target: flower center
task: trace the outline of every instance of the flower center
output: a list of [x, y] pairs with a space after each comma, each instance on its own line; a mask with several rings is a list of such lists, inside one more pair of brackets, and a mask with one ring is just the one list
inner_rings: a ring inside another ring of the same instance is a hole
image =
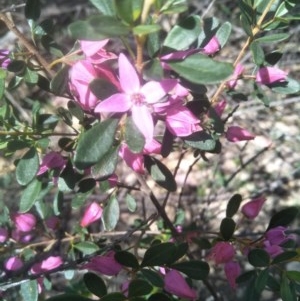
[[145, 104], [145, 96], [143, 94], [139, 93], [135, 93], [131, 95], [131, 100], [134, 105], [141, 106]]

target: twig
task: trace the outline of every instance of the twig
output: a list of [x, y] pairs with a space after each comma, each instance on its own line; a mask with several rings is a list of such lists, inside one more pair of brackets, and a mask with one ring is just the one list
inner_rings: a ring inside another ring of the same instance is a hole
[[20, 4], [12, 4], [10, 7], [0, 10], [0, 13], [15, 12], [16, 10], [16, 9], [25, 7], [27, 5], [24, 3]]

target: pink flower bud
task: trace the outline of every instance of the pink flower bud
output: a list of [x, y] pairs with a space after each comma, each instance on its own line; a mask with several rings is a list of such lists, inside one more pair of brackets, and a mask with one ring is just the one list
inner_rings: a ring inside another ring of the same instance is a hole
[[34, 274], [38, 274], [42, 273], [46, 271], [52, 270], [56, 268], [57, 268], [63, 264], [62, 258], [59, 256], [51, 256], [39, 263], [34, 264], [31, 269], [31, 273]]
[[252, 140], [256, 137], [255, 136], [246, 130], [237, 126], [230, 126], [227, 130], [225, 134], [227, 140], [231, 142], [236, 142], [248, 140]]
[[50, 229], [52, 230], [56, 230], [59, 225], [60, 221], [58, 217], [54, 216], [50, 216], [52, 217], [47, 218], [45, 221], [46, 226]]
[[7, 241], [8, 237], [8, 232], [6, 228], [0, 228], [0, 243], [3, 243]]
[[121, 271], [122, 267], [122, 265], [117, 262], [114, 257], [115, 253], [116, 252], [112, 251], [104, 255], [95, 257], [91, 259], [92, 260], [85, 265], [81, 268], [91, 270], [105, 275], [112, 276], [117, 274]]
[[86, 209], [80, 223], [81, 227], [86, 227], [93, 223], [101, 218], [103, 210], [101, 206], [97, 203], [96, 202], [92, 202]]
[[219, 51], [221, 47], [220, 48], [220, 44], [216, 36], [213, 36], [206, 46], [203, 48], [202, 53], [209, 55], [212, 55]]
[[13, 220], [17, 229], [18, 230], [22, 232], [28, 232], [32, 230], [35, 227], [36, 223], [36, 219], [34, 215], [30, 213], [17, 213], [12, 216], [12, 218]]
[[236, 87], [237, 83], [238, 80], [244, 71], [244, 69], [245, 69], [243, 65], [239, 64], [237, 64], [234, 70], [234, 72], [230, 80], [228, 82], [227, 80], [226, 86], [230, 89], [234, 89]]
[[39, 169], [37, 175], [40, 175], [52, 169], [63, 169], [65, 166], [66, 162], [65, 160], [60, 153], [56, 152], [53, 151], [45, 155], [44, 158], [43, 158]]
[[18, 242], [22, 243], [26, 243], [30, 242], [33, 238], [33, 234], [29, 232], [21, 232], [21, 231], [17, 229], [13, 229], [15, 230], [12, 230], [11, 235], [12, 239]]
[[23, 262], [19, 257], [15, 256], [11, 257], [5, 261], [4, 266], [6, 270], [10, 271], [14, 271], [18, 270], [23, 267]]
[[256, 81], [257, 83], [267, 85], [272, 84], [278, 82], [282, 82], [286, 81], [287, 74], [288, 73], [275, 67], [263, 67], [259, 69], [256, 75]]
[[243, 206], [241, 210], [241, 211], [244, 215], [245, 216], [250, 219], [254, 219], [259, 213], [266, 199], [265, 197], [258, 197], [260, 198], [253, 199], [245, 204]]
[[271, 245], [280, 245], [286, 242], [287, 240], [292, 239], [293, 239], [293, 236], [289, 235], [286, 235], [285, 232], [287, 229], [287, 228], [282, 226], [278, 226], [274, 228], [272, 228], [265, 233], [265, 236]]
[[264, 242], [264, 250], [273, 258], [282, 253], [283, 253], [283, 248], [277, 245], [271, 245], [269, 241], [267, 240], [265, 241]]
[[231, 287], [234, 289], [236, 288], [236, 279], [240, 274], [241, 270], [240, 265], [236, 262], [234, 262], [230, 261], [232, 262], [227, 262], [224, 267], [225, 274], [228, 281]]
[[208, 259], [211, 259], [215, 261], [215, 264], [219, 264], [226, 263], [232, 261], [232, 260], [235, 255], [235, 250], [233, 246], [228, 242], [217, 242], [213, 247], [211, 250], [209, 256], [208, 254]]
[[0, 50], [0, 68], [6, 69], [8, 65], [9, 65], [11, 61], [9, 57], [9, 51], [7, 50]]
[[181, 298], [192, 300], [196, 300], [197, 296], [196, 291], [189, 286], [183, 276], [176, 270], [172, 270], [168, 272], [167, 272], [164, 278], [164, 289], [171, 294], [172, 294]]
[[221, 117], [224, 111], [227, 104], [226, 100], [223, 99], [217, 103], [213, 108], [218, 116]]

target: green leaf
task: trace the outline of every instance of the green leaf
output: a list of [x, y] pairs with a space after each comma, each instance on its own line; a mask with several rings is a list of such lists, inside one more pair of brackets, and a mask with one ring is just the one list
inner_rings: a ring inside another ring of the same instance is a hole
[[77, 21], [69, 25], [69, 31], [72, 37], [76, 39], [83, 40], [99, 40], [107, 38], [123, 36], [130, 33], [130, 28], [114, 17], [110, 16], [95, 15], [91, 17], [85, 21]]
[[40, 1], [38, 0], [28, 0], [26, 1], [25, 10], [25, 15], [26, 19], [28, 19], [37, 20], [39, 17], [41, 12]]
[[127, 193], [125, 197], [126, 203], [128, 208], [130, 212], [135, 212], [137, 208], [137, 204], [136, 201], [133, 196], [128, 193]]
[[135, 269], [137, 269], [139, 268], [139, 264], [137, 258], [131, 253], [127, 251], [120, 251], [115, 253], [114, 257], [118, 263], [119, 262], [121, 265]]
[[131, 0], [115, 0], [115, 5], [117, 13], [120, 18], [121, 19], [127, 23], [127, 24], [132, 25], [134, 21], [133, 18], [133, 6], [132, 8], [133, 1]]
[[100, 0], [89, 0], [99, 11], [100, 12], [104, 15], [109, 16], [114, 16], [116, 15], [116, 11], [114, 1]]
[[102, 278], [97, 275], [93, 273], [86, 273], [83, 278], [83, 280], [85, 284], [89, 291], [100, 298], [107, 294], [107, 289], [105, 283], [102, 279]]
[[148, 80], [152, 80], [159, 81], [163, 79], [163, 75], [164, 73], [160, 60], [156, 58], [145, 63], [143, 70], [143, 73], [144, 79]]
[[75, 166], [79, 169], [84, 169], [89, 167], [95, 164], [100, 161], [103, 156], [109, 151], [114, 141], [114, 137], [117, 127], [118, 123], [117, 119], [110, 118], [102, 122], [97, 124], [90, 129], [84, 133], [79, 137], [78, 145], [74, 160]]
[[27, 281], [21, 284], [21, 287], [20, 292], [23, 298], [23, 300], [30, 301], [37, 301], [39, 293], [38, 292], [38, 285], [37, 280], [29, 280], [31, 281]]
[[10, 73], [11, 72], [18, 74], [18, 75], [23, 73], [24, 72], [26, 68], [26, 64], [25, 61], [19, 60], [15, 60], [11, 61], [7, 67], [7, 69]]
[[300, 271], [297, 271], [293, 270], [291, 271], [287, 271], [285, 272], [287, 277], [291, 280], [298, 282], [300, 282]]
[[252, 279], [253, 279], [254, 276], [255, 278], [256, 272], [255, 270], [250, 270], [252, 271], [248, 271], [238, 276], [236, 280], [236, 283], [241, 284], [239, 283], [243, 283]]
[[296, 80], [293, 79], [289, 77], [288, 76], [285, 80], [285, 82], [279, 83], [275, 83], [271, 85], [270, 86], [273, 92], [284, 94], [291, 94], [298, 93], [300, 90], [300, 83]]
[[164, 286], [164, 282], [163, 279], [159, 273], [152, 270], [146, 269], [142, 269], [141, 272], [142, 274], [146, 279], [148, 281], [154, 286], [162, 288]]
[[168, 63], [174, 71], [187, 80], [193, 83], [200, 84], [210, 84], [217, 83], [228, 78], [233, 72], [233, 68], [232, 64], [224, 62], [219, 62], [212, 59], [204, 55], [200, 54], [195, 54], [188, 56], [185, 60], [177, 62], [170, 62]]
[[130, 297], [147, 295], [151, 292], [153, 287], [147, 281], [139, 279], [134, 279], [136, 280], [131, 281], [128, 288], [128, 296]]
[[51, 81], [50, 84], [50, 90], [56, 95], [62, 96], [68, 90], [69, 80], [69, 71], [70, 67], [68, 66], [64, 66], [59, 70]]
[[114, 229], [116, 226], [118, 222], [120, 213], [119, 204], [119, 203], [116, 197], [114, 196], [112, 196], [109, 200], [103, 211], [102, 220], [106, 231], [110, 231]]
[[259, 66], [263, 64], [265, 60], [265, 57], [264, 52], [262, 48], [258, 43], [254, 41], [250, 46], [250, 47], [252, 53], [253, 59], [255, 64]]
[[177, 50], [184, 50], [188, 48], [193, 42], [195, 42], [199, 35], [201, 31], [200, 17], [195, 15], [193, 15], [184, 20], [177, 25], [174, 26], [168, 34], [163, 44], [166, 47]]
[[83, 241], [85, 242], [80, 242], [74, 245], [74, 248], [78, 250], [85, 255], [90, 255], [98, 251], [99, 249], [99, 247], [95, 243], [87, 241]]
[[[58, 296], [51, 297], [45, 300], [46, 301], [92, 301], [91, 299], [75, 294], [62, 294], [60, 295], [56, 295]], [[125, 298], [121, 300], [120, 301], [121, 301], [125, 300]], [[119, 301], [119, 300], [116, 299], [115, 301]], [[102, 301], [102, 299], [100, 300]], [[107, 299], [106, 301], [108, 301]]]
[[279, 226], [286, 226], [290, 224], [295, 219], [299, 212], [299, 209], [296, 207], [289, 207], [287, 208], [282, 210], [273, 215], [268, 226], [267, 231], [272, 228]]
[[81, 122], [84, 120], [84, 113], [82, 109], [78, 103], [74, 101], [69, 101], [67, 105], [68, 108], [71, 114], [75, 117]]
[[22, 194], [19, 207], [20, 207], [19, 211], [22, 213], [24, 213], [30, 210], [37, 200], [41, 191], [42, 185], [42, 183], [36, 179], [35, 179], [25, 188]]
[[149, 35], [149, 34], [157, 32], [161, 30], [161, 27], [159, 25], [155, 24], [151, 24], [147, 25], [141, 25], [135, 26], [132, 30], [134, 35]]
[[132, 117], [128, 116], [126, 120], [125, 129], [125, 141], [130, 150], [134, 153], [141, 153], [144, 147], [145, 143], [145, 138], [144, 136], [139, 130], [133, 121]]
[[265, 267], [269, 265], [270, 263], [270, 257], [268, 253], [265, 250], [261, 249], [251, 249], [248, 255], [248, 259], [249, 263], [255, 267]]
[[225, 217], [221, 222], [220, 227], [220, 232], [223, 238], [227, 241], [231, 239], [234, 233], [236, 226], [236, 224], [232, 218]]
[[184, 137], [183, 141], [189, 146], [194, 148], [199, 149], [203, 151], [213, 151], [216, 147], [216, 141], [211, 135], [204, 131], [199, 131], [201, 132], [196, 132], [187, 137]]
[[268, 35], [258, 38], [255, 39], [255, 42], [262, 43], [271, 43], [283, 41], [289, 38], [290, 36], [289, 34], [285, 33], [277, 33], [279, 34], [274, 34]]
[[297, 251], [286, 251], [278, 255], [273, 259], [272, 264], [276, 264], [281, 263], [287, 261], [291, 261], [291, 260], [296, 258], [298, 255]]
[[32, 70], [28, 68], [26, 68], [24, 76], [24, 81], [27, 83], [32, 84], [36, 84], [38, 82], [39, 76], [37, 72]]
[[226, 217], [228, 218], [232, 218], [237, 212], [239, 208], [242, 201], [242, 196], [239, 194], [234, 194], [230, 199], [227, 205], [226, 212]]
[[101, 298], [101, 301], [122, 301], [127, 300], [127, 296], [126, 298], [122, 293], [115, 292], [117, 293], [111, 293], [106, 295]]
[[217, 30], [216, 35], [216, 37], [222, 49], [224, 47], [228, 40], [230, 36], [232, 28], [232, 26], [230, 22], [225, 22], [225, 23], [221, 25], [221, 27]]
[[177, 187], [177, 185], [173, 176], [169, 169], [162, 163], [158, 160], [152, 157], [144, 155], [144, 163], [147, 170], [151, 176], [154, 181], [159, 185], [167, 190], [172, 192], [176, 191]]
[[151, 294], [151, 296], [146, 300], [149, 301], [171, 301], [171, 299], [166, 295], [162, 293], [154, 293], [156, 294]]
[[187, 1], [185, 0], [167, 0], [164, 4], [160, 9], [160, 13], [168, 14], [181, 13], [187, 10], [188, 8]]
[[259, 293], [261, 293], [264, 289], [267, 284], [269, 276], [269, 270], [267, 269], [263, 269], [265, 270], [260, 271], [256, 279], [255, 280], [255, 290]]
[[272, 289], [271, 290], [275, 292], [279, 292], [280, 290], [280, 284], [277, 279], [270, 274], [269, 273], [268, 281], [267, 279], [267, 284], [266, 284], [268, 288]]
[[284, 274], [283, 274], [280, 285], [280, 295], [282, 299], [282, 301], [296, 301], [297, 299], [296, 295], [295, 297], [295, 292], [293, 291], [290, 283], [286, 275]]
[[90, 82], [89, 85], [90, 88], [92, 92], [98, 99], [103, 100], [114, 94], [118, 92], [117, 88], [110, 82], [104, 79], [100, 78], [96, 78]]
[[35, 148], [30, 148], [25, 154], [19, 161], [16, 170], [16, 176], [17, 182], [21, 185], [26, 185], [30, 183], [34, 178], [39, 168], [39, 158]]
[[176, 247], [173, 243], [165, 242], [167, 243], [162, 243], [151, 246], [145, 253], [143, 260], [141, 264], [142, 267], [149, 266], [160, 266], [165, 264], [169, 262], [169, 258], [170, 254], [172, 254], [176, 252]]
[[205, 280], [207, 277], [209, 273], [209, 266], [206, 262], [202, 261], [194, 260], [189, 260], [191, 261], [182, 262], [171, 265], [170, 267], [179, 271], [187, 275], [189, 278], [199, 280]]
[[102, 157], [99, 161], [99, 162], [92, 166], [91, 171], [93, 177], [98, 178], [106, 177], [111, 175], [114, 173], [117, 163], [118, 160], [119, 146], [112, 146]]

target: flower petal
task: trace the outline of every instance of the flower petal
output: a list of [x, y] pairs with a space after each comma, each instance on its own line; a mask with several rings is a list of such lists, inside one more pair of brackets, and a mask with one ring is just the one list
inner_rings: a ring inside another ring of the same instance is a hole
[[146, 106], [142, 105], [143, 106], [133, 106], [132, 109], [132, 117], [134, 122], [140, 131], [144, 136], [146, 140], [146, 141], [151, 140], [153, 139], [154, 129], [153, 119], [149, 110]]
[[120, 83], [123, 90], [125, 92], [129, 94], [136, 93], [139, 91], [140, 87], [140, 81], [137, 73], [135, 69], [124, 54], [121, 53], [119, 57], [119, 71]]
[[129, 97], [125, 94], [121, 93], [117, 93], [97, 104], [94, 111], [102, 113], [103, 112], [125, 112], [129, 110], [132, 104]]

